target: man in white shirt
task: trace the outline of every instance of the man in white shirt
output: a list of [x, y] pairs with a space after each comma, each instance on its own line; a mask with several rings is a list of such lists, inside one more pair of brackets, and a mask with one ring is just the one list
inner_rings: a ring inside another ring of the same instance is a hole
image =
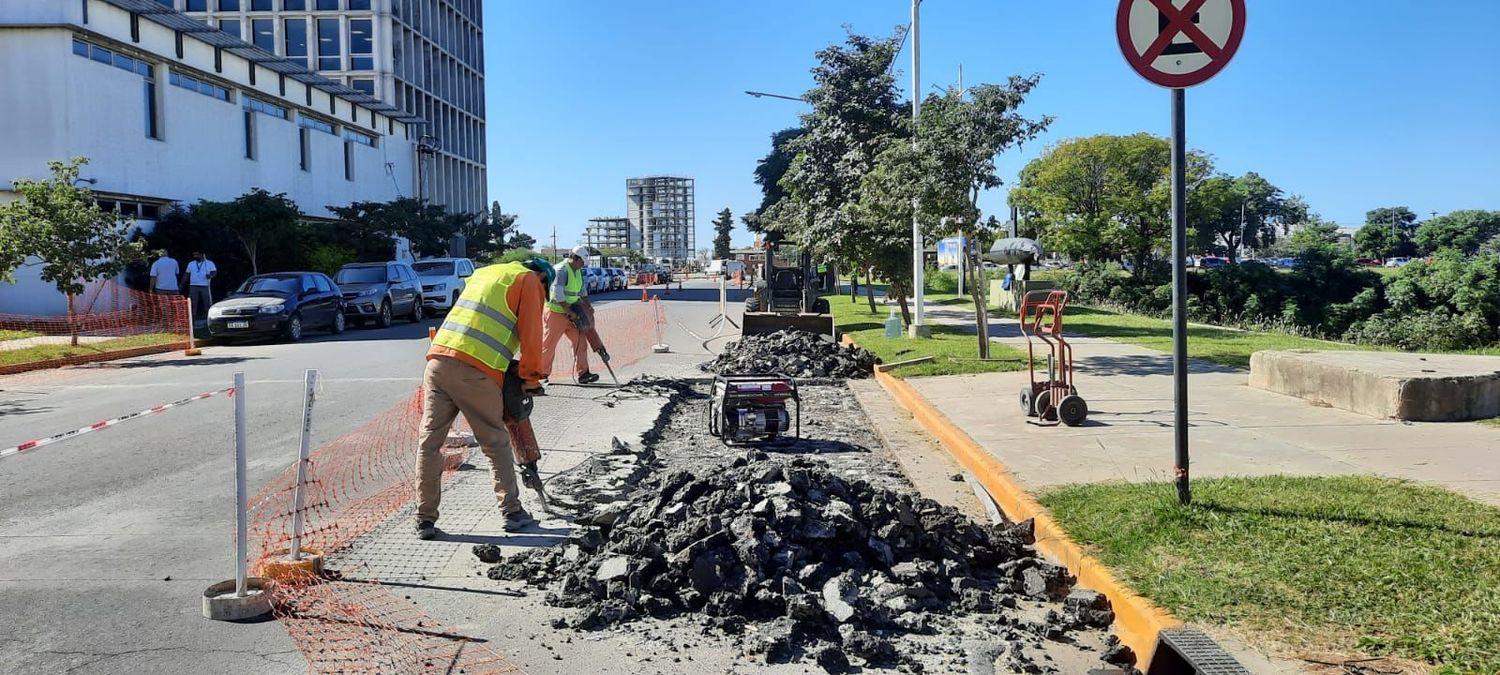
[[167, 254], [166, 248], [155, 251], [157, 258], [150, 267], [150, 291], [155, 294], [172, 295], [180, 295], [179, 277], [181, 273], [178, 262]]
[[213, 303], [210, 282], [216, 274], [216, 265], [211, 261], [207, 260], [205, 254], [200, 251], [194, 253], [194, 260], [188, 263], [185, 276], [187, 277], [190, 301], [195, 318], [206, 318], [208, 310]]

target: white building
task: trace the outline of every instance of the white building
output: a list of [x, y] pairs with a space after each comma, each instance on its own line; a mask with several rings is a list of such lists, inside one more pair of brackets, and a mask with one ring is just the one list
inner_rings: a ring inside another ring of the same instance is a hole
[[627, 214], [633, 237], [638, 237], [646, 256], [654, 261], [687, 262], [693, 258], [695, 246], [695, 215], [694, 178], [663, 176], [648, 176], [627, 179]]
[[[0, 4], [0, 160], [0, 202], [14, 199], [10, 179], [47, 177], [47, 161], [83, 155], [91, 160], [83, 171], [104, 204], [115, 205], [149, 229], [163, 205], [232, 199], [255, 187], [290, 196], [310, 217], [330, 217], [327, 206], [415, 195], [415, 124], [421, 121], [381, 101], [216, 31], [153, 0], [3, 0]], [[37, 293], [36, 268], [21, 268], [15, 285], [0, 286], [0, 313], [57, 313], [63, 302], [55, 293]]]
[[380, 99], [425, 121], [413, 132], [413, 139], [427, 138], [419, 166], [419, 195], [458, 213], [481, 213], [487, 208], [482, 0], [151, 0], [162, 5], [173, 7], [270, 52], [290, 59], [340, 83]]

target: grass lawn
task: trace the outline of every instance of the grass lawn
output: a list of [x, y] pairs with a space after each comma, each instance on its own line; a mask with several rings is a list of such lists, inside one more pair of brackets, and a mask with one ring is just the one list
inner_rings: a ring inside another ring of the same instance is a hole
[[33, 331], [14, 330], [0, 330], [0, 341], [4, 341], [36, 337], [41, 334]]
[[[904, 377], [1013, 371], [1026, 368], [1025, 357], [1017, 351], [1002, 345], [991, 344], [991, 360], [982, 361], [977, 358], [977, 337], [956, 326], [931, 325], [931, 339], [914, 340], [904, 337], [893, 339], [884, 337], [884, 322], [892, 306], [876, 305], [876, 313], [870, 313], [866, 298], [862, 295], [853, 303], [847, 295], [831, 296], [827, 298], [837, 327], [862, 347], [879, 356], [883, 362], [888, 363], [931, 355], [935, 357], [933, 361], [896, 368], [889, 372], [893, 376]], [[968, 298], [949, 294], [927, 294], [927, 302], [942, 304], [971, 304]]]
[[1075, 538], [1138, 591], [1184, 620], [1231, 627], [1258, 641], [1275, 641], [1303, 655], [1385, 656], [1430, 664], [1440, 673], [1500, 673], [1500, 510], [1439, 488], [1371, 477], [1275, 477], [1195, 480], [1193, 507], [1178, 506], [1171, 485], [1110, 483], [1063, 487], [1042, 493], [1041, 500]]
[[47, 344], [19, 349], [0, 350], [0, 365], [15, 365], [42, 361], [59, 360], [149, 346], [168, 344], [176, 342], [185, 342], [184, 335], [168, 333], [153, 333], [134, 336], [84, 343], [74, 346], [66, 344]]
[[1491, 419], [1481, 420], [1478, 423], [1484, 426], [1500, 429], [1500, 418], [1489, 418]]
[[[1379, 348], [1303, 338], [1284, 334], [1197, 326], [1189, 326], [1188, 356], [1228, 366], [1248, 368], [1251, 353], [1262, 350], [1305, 349], [1316, 350], [1375, 350]], [[1172, 326], [1169, 320], [1115, 312], [1079, 305], [1069, 305], [1064, 318], [1065, 330], [1088, 336], [1108, 338], [1166, 352], [1172, 350]]]

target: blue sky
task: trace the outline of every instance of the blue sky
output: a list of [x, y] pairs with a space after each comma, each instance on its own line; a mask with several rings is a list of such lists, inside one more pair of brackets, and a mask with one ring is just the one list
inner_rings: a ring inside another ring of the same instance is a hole
[[[813, 52], [844, 37], [844, 24], [864, 34], [886, 34], [909, 21], [909, 3], [902, 0], [567, 0], [485, 0], [490, 198], [520, 216], [519, 227], [548, 245], [555, 225], [559, 244], [575, 244], [589, 217], [625, 214], [624, 179], [647, 174], [687, 175], [696, 178], [699, 248], [711, 246], [710, 219], [726, 205], [737, 216], [760, 203], [751, 172], [775, 130], [795, 125], [802, 103], [746, 96], [746, 89], [797, 95], [809, 88]], [[1219, 169], [1236, 175], [1253, 169], [1289, 192], [1303, 194], [1316, 212], [1343, 225], [1358, 225], [1367, 209], [1403, 203], [1422, 215], [1464, 208], [1500, 208], [1500, 2], [1493, 0], [1249, 0], [1249, 23], [1238, 56], [1217, 78], [1187, 92], [1189, 146], [1213, 154]], [[1097, 133], [1169, 132], [1170, 93], [1141, 79], [1124, 62], [1115, 40], [1113, 0], [1022, 2], [1015, 0], [926, 0], [922, 12], [922, 88], [952, 85], [962, 63], [965, 83], [999, 82], [1011, 74], [1043, 73], [1024, 111], [1057, 118], [1042, 140], [1000, 157], [1000, 176], [1008, 183], [1048, 142]], [[1004, 186], [980, 199], [985, 212], [1008, 215]], [[909, 85], [910, 43], [898, 67]], [[750, 241], [737, 223], [736, 245]]]

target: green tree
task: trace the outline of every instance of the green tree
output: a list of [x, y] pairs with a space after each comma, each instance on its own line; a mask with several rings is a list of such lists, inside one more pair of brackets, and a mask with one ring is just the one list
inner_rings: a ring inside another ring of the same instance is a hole
[[1389, 228], [1393, 228], [1398, 230], [1409, 238], [1413, 236], [1418, 227], [1418, 216], [1406, 206], [1396, 206], [1392, 207], [1383, 207], [1367, 211], [1365, 224], [1382, 224]]
[[78, 345], [75, 299], [87, 283], [118, 276], [130, 263], [142, 258], [142, 243], [131, 241], [132, 220], [99, 208], [91, 189], [76, 186], [82, 166], [88, 163], [87, 158], [77, 157], [69, 160], [48, 162], [51, 178], [40, 180], [18, 178], [11, 181], [13, 191], [20, 196], [19, 200], [0, 206], [0, 268], [8, 280], [15, 268], [32, 256], [40, 260], [42, 280], [52, 283], [58, 291], [66, 295], [72, 344]]
[[494, 262], [499, 263], [519, 262], [528, 260], [540, 256], [539, 253], [529, 248], [519, 247], [512, 247], [499, 256]]
[[507, 243], [508, 248], [513, 248], [534, 249], [536, 245], [536, 240], [530, 235], [522, 232], [516, 231], [510, 238]]
[[488, 260], [500, 254], [510, 246], [508, 239], [514, 234], [517, 215], [504, 213], [499, 202], [495, 200], [486, 213], [476, 218], [465, 221], [459, 231], [465, 238], [465, 246], [468, 257], [478, 260]]
[[355, 202], [345, 206], [328, 206], [337, 218], [336, 243], [353, 249], [358, 260], [364, 262], [389, 260], [393, 254], [393, 237], [404, 237], [410, 242], [413, 253], [418, 256], [445, 256], [452, 236], [475, 221], [477, 217], [467, 214], [450, 214], [443, 207], [412, 198], [401, 198], [387, 202]]
[[192, 207], [193, 218], [201, 222], [207, 222], [232, 232], [241, 244], [250, 263], [252, 274], [259, 274], [259, 252], [261, 243], [281, 240], [292, 232], [302, 217], [301, 209], [284, 193], [273, 194], [257, 187], [229, 202], [217, 202], [201, 200]]
[[717, 218], [712, 222], [716, 235], [714, 239], [713, 259], [727, 259], [731, 257], [731, 235], [734, 225], [734, 221], [730, 210], [726, 207], [718, 213]]
[[1474, 255], [1489, 241], [1500, 235], [1500, 211], [1460, 210], [1436, 217], [1422, 223], [1415, 231], [1415, 243], [1422, 253], [1433, 253], [1446, 249], [1455, 249], [1466, 255]]
[[753, 173], [755, 183], [760, 186], [762, 193], [762, 201], [756, 210], [743, 214], [742, 219], [748, 230], [756, 233], [763, 232], [762, 213], [789, 194], [781, 182], [796, 156], [796, 152], [792, 148], [792, 142], [806, 134], [806, 128], [794, 127], [777, 131], [771, 137], [771, 149], [765, 157], [758, 161]]
[[637, 249], [628, 249], [626, 252], [626, 261], [629, 266], [633, 268], [643, 265], [648, 261], [643, 252]]
[[1393, 230], [1390, 224], [1370, 223], [1359, 229], [1354, 236], [1354, 247], [1357, 254], [1362, 257], [1382, 260], [1405, 254], [1412, 248], [1410, 241], [1403, 232]]

